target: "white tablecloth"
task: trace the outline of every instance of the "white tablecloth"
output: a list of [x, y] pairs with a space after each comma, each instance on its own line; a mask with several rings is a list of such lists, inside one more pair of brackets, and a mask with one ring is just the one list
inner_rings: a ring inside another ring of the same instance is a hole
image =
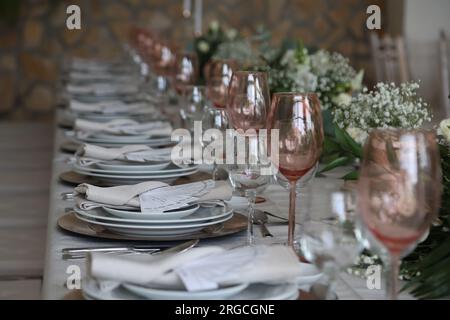
[[[68, 247], [82, 247], [106, 245], [111, 245], [111, 241], [79, 236], [62, 231], [57, 226], [57, 219], [64, 214], [64, 209], [72, 204], [60, 199], [60, 193], [71, 191], [72, 187], [61, 184], [58, 180], [59, 174], [69, 169], [69, 165], [63, 162], [68, 156], [61, 153], [58, 148], [63, 140], [62, 129], [56, 129], [55, 136], [53, 167], [50, 195], [50, 208], [48, 224], [47, 242], [43, 286], [43, 299], [60, 299], [70, 292], [65, 286], [68, 275], [66, 271], [69, 266], [78, 265], [84, 273], [84, 260], [64, 261], [61, 255], [61, 249]], [[343, 273], [337, 281], [336, 292], [340, 299], [384, 299], [384, 290], [371, 290], [367, 288], [366, 281]], [[277, 185], [271, 185], [266, 190], [264, 196], [268, 201], [258, 206], [276, 214], [287, 215], [288, 193]], [[245, 232], [217, 239], [202, 240], [201, 245], [212, 244], [230, 248], [243, 244], [246, 236]], [[287, 234], [287, 227], [283, 225], [269, 225], [269, 229], [277, 239], [285, 239]], [[343, 183], [335, 177], [341, 176], [343, 172], [336, 172], [325, 178], [317, 178], [314, 183]], [[255, 234], [260, 238], [259, 228], [255, 225]]]

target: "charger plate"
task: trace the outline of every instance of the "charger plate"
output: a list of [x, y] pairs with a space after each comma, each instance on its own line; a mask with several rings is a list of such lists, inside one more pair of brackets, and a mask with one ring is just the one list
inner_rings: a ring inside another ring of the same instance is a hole
[[96, 225], [80, 220], [73, 213], [69, 213], [62, 216], [58, 219], [58, 226], [67, 231], [78, 234], [92, 237], [117, 240], [146, 241], [180, 241], [196, 239], [201, 239], [221, 237], [243, 231], [247, 229], [247, 217], [240, 214], [235, 213], [231, 219], [214, 226], [210, 226], [192, 234], [166, 237], [145, 237], [121, 235], [108, 230], [102, 226]]

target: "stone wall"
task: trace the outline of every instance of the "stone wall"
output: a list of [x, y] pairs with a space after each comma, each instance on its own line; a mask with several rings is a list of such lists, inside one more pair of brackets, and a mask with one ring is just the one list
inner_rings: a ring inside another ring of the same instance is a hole
[[[21, 9], [16, 25], [8, 27], [0, 26], [0, 119], [25, 120], [46, 120], [51, 119], [57, 95], [59, 67], [64, 56], [103, 57], [113, 56], [120, 51], [120, 43], [125, 40], [130, 23], [147, 24], [176, 39], [180, 39], [184, 33], [181, 23], [181, 0], [22, 0]], [[385, 0], [220, 0], [204, 0], [204, 26], [214, 20], [239, 29], [246, 34], [251, 33], [258, 25], [263, 24], [273, 32], [273, 42], [279, 41], [287, 36], [300, 39], [310, 46], [321, 47], [338, 51], [349, 57], [356, 68], [365, 68], [368, 82], [372, 79], [372, 67], [365, 23], [367, 5], [376, 3], [382, 6]], [[68, 31], [65, 26], [66, 15], [65, 10], [69, 4], [79, 4], [82, 11], [82, 31]]]

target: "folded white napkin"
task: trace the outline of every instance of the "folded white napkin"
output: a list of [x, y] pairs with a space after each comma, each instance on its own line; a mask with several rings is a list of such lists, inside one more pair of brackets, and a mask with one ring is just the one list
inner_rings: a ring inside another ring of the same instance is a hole
[[103, 102], [88, 103], [82, 102], [75, 100], [71, 100], [69, 105], [69, 109], [75, 112], [88, 113], [100, 113], [107, 114], [126, 113], [131, 115], [136, 114], [141, 114], [150, 113], [157, 110], [155, 108], [144, 102], [128, 103], [118, 100], [114, 100]]
[[106, 289], [112, 289], [121, 283], [130, 283], [154, 288], [183, 289], [190, 291], [212, 290], [219, 287], [247, 283], [294, 283], [302, 273], [297, 255], [290, 247], [279, 245], [266, 246], [260, 245], [235, 248], [227, 251], [218, 247], [206, 247], [194, 248], [183, 253], [173, 254], [149, 255], [117, 256], [103, 254], [99, 253], [91, 254], [87, 261], [89, 274], [105, 285], [101, 286]]
[[140, 208], [144, 212], [166, 211], [182, 207], [192, 203], [223, 200], [229, 200], [232, 195], [232, 188], [228, 182], [222, 181], [205, 180], [203, 181], [174, 186], [170, 186], [166, 183], [154, 181], [145, 182], [134, 185], [119, 186], [102, 188], [88, 184], [80, 184], [74, 189], [76, 202], [78, 207], [83, 210], [89, 210], [100, 207], [105, 206], [113, 208]]
[[85, 138], [95, 134], [103, 133], [104, 134], [133, 136], [134, 135], [163, 136], [170, 136], [172, 132], [172, 126], [167, 121], [155, 121], [143, 123], [139, 123], [136, 121], [129, 119], [116, 119], [105, 123], [92, 121], [81, 119], [76, 119], [75, 122], [74, 128], [79, 138]]
[[143, 163], [151, 161], [170, 161], [172, 148], [166, 148], [154, 149], [145, 145], [128, 145], [118, 148], [110, 148], [102, 147], [90, 144], [83, 144], [78, 149], [76, 153], [77, 163], [83, 166], [89, 166], [96, 163], [104, 161], [120, 160], [120, 161], [136, 163]]
[[138, 93], [139, 89], [137, 85], [127, 85], [111, 83], [91, 83], [88, 85], [83, 85], [67, 84], [66, 89], [69, 94], [78, 95], [83, 95], [90, 94], [99, 96], [108, 95], [116, 95], [133, 94]]
[[89, 72], [84, 72], [76, 70], [77, 71], [69, 71], [68, 78], [72, 81], [78, 82], [89, 81], [100, 81], [118, 83], [128, 83], [136, 81], [135, 77], [131, 75], [127, 74], [115, 74], [106, 70], [99, 70], [93, 73]]

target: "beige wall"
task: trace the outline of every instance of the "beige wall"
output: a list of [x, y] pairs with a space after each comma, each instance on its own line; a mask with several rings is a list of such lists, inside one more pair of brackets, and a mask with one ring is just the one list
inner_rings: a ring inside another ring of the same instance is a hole
[[[128, 26], [132, 23], [150, 24], [175, 39], [180, 39], [184, 33], [181, 24], [181, 0], [63, 0], [57, 1], [41, 0], [23, 0], [20, 18], [15, 28], [0, 28], [0, 119], [23, 119], [50, 120], [54, 108], [58, 87], [59, 65], [65, 55], [90, 56], [112, 56], [120, 50], [120, 43], [126, 39]], [[273, 31], [274, 43], [286, 37], [302, 39], [307, 45], [335, 50], [349, 56], [355, 68], [365, 68], [369, 81], [372, 77], [372, 68], [365, 24], [367, 5], [376, 3], [383, 5], [384, 0], [223, 0], [204, 0], [205, 26], [210, 21], [216, 19], [223, 23], [241, 30], [247, 34], [251, 33], [257, 25], [264, 24]], [[80, 4], [82, 11], [82, 31], [68, 31], [65, 27], [65, 9], [68, 4]], [[50, 2], [58, 4], [50, 7]]]

